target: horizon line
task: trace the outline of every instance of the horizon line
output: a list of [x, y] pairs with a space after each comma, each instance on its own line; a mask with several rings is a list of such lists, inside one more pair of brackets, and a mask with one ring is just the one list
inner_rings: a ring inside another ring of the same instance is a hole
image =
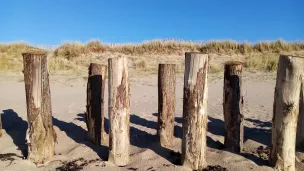
[[136, 42], [124, 42], [120, 43], [114, 42], [105, 42], [97, 38], [93, 38], [86, 41], [72, 40], [65, 40], [58, 44], [38, 44], [23, 40], [3, 41], [0, 40], [0, 45], [11, 44], [15, 44], [22, 43], [30, 45], [35, 47], [42, 46], [58, 46], [58, 47], [68, 43], [73, 43], [86, 44], [92, 41], [98, 41], [103, 44], [115, 45], [119, 45], [138, 44], [142, 44], [155, 41], [160, 41], [167, 42], [171, 41], [182, 42], [190, 42], [198, 44], [204, 44], [210, 42], [222, 42], [229, 41], [238, 43], [243, 44], [241, 43], [255, 44], [263, 42], [269, 42], [282, 41], [290, 43], [304, 43], [304, 39], [294, 40], [285, 40], [281, 38], [279, 38], [271, 40], [263, 40], [253, 41], [243, 40], [223, 39], [219, 39], [199, 40], [188, 40], [176, 38], [159, 38], [147, 40], [144, 40]]

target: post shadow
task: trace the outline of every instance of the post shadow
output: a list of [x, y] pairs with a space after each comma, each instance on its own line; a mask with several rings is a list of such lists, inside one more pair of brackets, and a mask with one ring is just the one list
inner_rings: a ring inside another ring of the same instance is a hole
[[[244, 141], [251, 139], [253, 140], [261, 143], [268, 146], [270, 143], [271, 133], [270, 131], [263, 128], [259, 129], [260, 128], [250, 128], [245, 126], [244, 128], [244, 132], [245, 136], [244, 137]], [[212, 134], [220, 136], [224, 136], [225, 130], [224, 126], [224, 122], [223, 120], [214, 118], [210, 116], [208, 116], [208, 121], [209, 119], [208, 126], [208, 132], [212, 133]], [[254, 162], [258, 165], [262, 166], [264, 165], [268, 165], [268, 160], [264, 160], [252, 154], [246, 153], [234, 153], [242, 156]], [[224, 144], [223, 144], [219, 141], [214, 141], [211, 137], [207, 136], [207, 146], [215, 149], [227, 151], [232, 152], [227, 149], [225, 149]], [[179, 123], [182, 123], [183, 121], [182, 117], [177, 117], [176, 116], [175, 121]], [[270, 125], [267, 123], [265, 123], [261, 121], [260, 120], [260, 124], [266, 125]], [[248, 135], [248, 133], [254, 134], [246, 137], [246, 133]], [[157, 116], [157, 113], [152, 115]], [[182, 135], [182, 131], [181, 133], [177, 133]]]
[[[174, 136], [181, 139], [183, 135], [183, 131], [181, 126], [175, 125], [177, 124], [181, 124], [182, 122], [182, 118], [180, 117], [175, 117], [175, 122], [176, 122], [174, 126]], [[158, 117], [158, 113], [152, 113], [152, 115]], [[158, 123], [154, 122], [155, 126], [156, 124], [155, 129], [157, 129]], [[134, 123], [136, 123], [135, 121]]]
[[[250, 139], [265, 145], [268, 146], [270, 145], [271, 135], [271, 131], [264, 128], [250, 128], [246, 126], [244, 126], [244, 141]], [[213, 134], [216, 135], [220, 136], [224, 136], [224, 121], [208, 116], [209, 121], [208, 126], [208, 131]], [[252, 154], [246, 153], [242, 152], [244, 153], [234, 153], [240, 155], [254, 162], [258, 165], [261, 166], [265, 165], [267, 166], [269, 165], [268, 160], [265, 160], [258, 157]], [[266, 125], [268, 124], [262, 121], [259, 121], [260, 124]], [[220, 149], [223, 150], [231, 152], [227, 149], [223, 148]], [[224, 147], [223, 143], [221, 147]]]
[[[144, 131], [138, 129], [134, 127], [130, 126], [130, 144], [140, 148], [148, 148], [172, 163], [177, 165], [180, 164], [180, 153], [174, 151], [160, 146], [157, 135], [153, 135]], [[224, 136], [224, 123], [222, 120], [214, 118], [209, 116], [208, 118], [210, 122], [208, 124], [208, 131], [213, 134], [221, 136]], [[136, 115], [132, 114], [130, 117], [130, 122], [134, 124], [144, 126], [151, 129], [157, 129], [157, 122], [147, 120]], [[260, 158], [254, 155], [246, 153], [241, 153], [242, 156], [252, 161], [261, 166], [264, 165], [268, 165], [268, 161]], [[224, 149], [224, 145], [218, 141], [214, 141], [211, 137], [207, 136], [207, 146], [211, 148], [223, 150], [229, 151]], [[176, 138], [182, 138], [182, 127], [175, 124], [175, 129], [174, 133]], [[105, 118], [105, 128], [108, 134], [109, 124], [109, 120]], [[82, 121], [85, 121], [84, 114], [76, 114], [80, 117], [75, 119]], [[245, 132], [252, 131], [259, 131], [259, 129], [253, 128], [245, 128]], [[176, 117], [175, 120], [177, 123], [182, 122], [182, 117]], [[259, 139], [260, 135], [256, 137], [248, 137], [247, 139], [255, 138]], [[153, 113], [152, 116], [158, 116], [158, 113]], [[234, 153], [237, 154], [239, 153]]]
[[[109, 120], [106, 118], [105, 117], [104, 123], [104, 127], [105, 133], [109, 134]], [[76, 115], [79, 117], [75, 119], [81, 121], [86, 122], [85, 118], [85, 114], [84, 113], [80, 113]]]
[[[264, 145], [269, 146], [271, 142], [271, 129], [267, 129], [265, 125], [269, 125], [269, 123], [261, 121], [256, 121], [256, 120], [254, 121], [260, 124], [258, 125], [264, 125], [263, 128], [252, 128], [245, 126], [244, 127], [244, 141], [250, 139], [254, 141], [258, 142]], [[216, 135], [220, 136], [224, 136], [224, 122], [223, 120], [214, 118], [209, 116], [208, 118], [210, 122], [208, 124], [208, 131], [213, 134]], [[254, 120], [248, 119], [244, 119], [248, 121], [252, 121]]]
[[[183, 122], [183, 118], [181, 117], [175, 117], [175, 122], [179, 124], [182, 124]], [[158, 117], [158, 113], [152, 113], [153, 116]]]
[[20, 150], [23, 156], [23, 157], [27, 158], [28, 154], [28, 147], [27, 147], [25, 139], [26, 139], [26, 132], [29, 124], [20, 117], [18, 115], [13, 109], [6, 109], [8, 110], [3, 110], [3, 113], [1, 114], [2, 120], [2, 124], [3, 128], [6, 132], [12, 139], [14, 144], [18, 147], [18, 150]]
[[[130, 127], [130, 141], [131, 145], [141, 148], [148, 148], [155, 152], [157, 154], [161, 156], [173, 164], [178, 165], [180, 165], [180, 153], [167, 148], [161, 146], [158, 139], [157, 135], [153, 135], [151, 134], [131, 126]], [[136, 115], [131, 115], [130, 120], [131, 123], [143, 126], [147, 126], [147, 128], [156, 129], [157, 127], [157, 123], [152, 121], [149, 121]], [[131, 116], [132, 116], [133, 119], [131, 119]]]
[[136, 124], [136, 125], [140, 125], [151, 129], [157, 129], [158, 125], [156, 122], [147, 120], [138, 116], [134, 114], [131, 114], [130, 117], [130, 122]]
[[302, 143], [296, 147], [296, 150], [299, 152], [304, 153], [304, 143]]
[[262, 128], [267, 127], [271, 128], [272, 127], [272, 123], [270, 122], [266, 122], [255, 119], [252, 119], [248, 118], [244, 120], [254, 123], [254, 125], [261, 127], [264, 127]]
[[[251, 139], [267, 146], [270, 146], [271, 144], [271, 131], [272, 123], [270, 122], [266, 122], [255, 119], [252, 119], [248, 118], [244, 120], [254, 123], [254, 125], [259, 127], [261, 128], [250, 128], [245, 126], [244, 129], [245, 134], [244, 137], [245, 138], [244, 141], [248, 139]], [[249, 135], [251, 136], [248, 136]]]
[[[87, 131], [81, 127], [71, 122], [68, 122], [70, 123], [58, 119], [53, 116], [53, 125], [57, 127], [62, 131], [64, 131], [68, 137], [69, 137], [77, 143], [86, 145], [87, 146], [97, 153], [100, 158], [104, 160], [108, 160], [108, 147], [102, 145], [100, 146], [94, 145], [87, 141]], [[83, 116], [80, 114], [78, 114], [78, 116]], [[80, 119], [82, 119], [81, 117]]]
[[[148, 148], [150, 149], [167, 160], [174, 164], [179, 164], [180, 162], [180, 154], [169, 149], [160, 146], [158, 142], [158, 140], [157, 135], [153, 135], [146, 132], [138, 129], [134, 127], [130, 126], [130, 144], [137, 147], [142, 148]], [[150, 121], [133, 114], [131, 114], [130, 117], [130, 123], [132, 123], [138, 125], [144, 126], [151, 129], [157, 129], [157, 122]], [[109, 119], [105, 118], [105, 130], [108, 135], [109, 133]], [[76, 115], [79, 117], [75, 119], [77, 119], [77, 120], [86, 122], [85, 121], [85, 117], [83, 113], [80, 113]], [[85, 136], [81, 139], [86, 138]], [[72, 128], [72, 130], [74, 129], [76, 128]]]

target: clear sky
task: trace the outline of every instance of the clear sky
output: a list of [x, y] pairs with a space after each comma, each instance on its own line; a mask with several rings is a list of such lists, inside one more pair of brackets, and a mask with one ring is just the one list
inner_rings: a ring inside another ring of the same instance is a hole
[[0, 0], [0, 42], [23, 41], [34, 44], [56, 45], [68, 41], [77, 41], [86, 42], [92, 39], [98, 39], [104, 42], [116, 43], [139, 42], [154, 39], [174, 38], [188, 40], [223, 40], [228, 39], [233, 40], [254, 42], [262, 40], [274, 40], [279, 38], [290, 41], [295, 40], [304, 40], [304, 0], [118, 0], [4, 0]]

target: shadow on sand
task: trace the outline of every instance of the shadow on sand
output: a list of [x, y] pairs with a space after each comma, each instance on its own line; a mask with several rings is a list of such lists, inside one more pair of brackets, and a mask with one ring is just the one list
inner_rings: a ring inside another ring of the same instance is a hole
[[26, 132], [29, 124], [20, 117], [18, 115], [15, 111], [11, 109], [8, 109], [3, 111], [2, 115], [1, 113], [3, 128], [10, 137], [12, 138], [13, 142], [18, 148], [21, 152], [24, 157], [28, 157], [27, 156], [28, 151], [25, 139], [26, 137]]
[[[130, 140], [132, 145], [141, 148], [148, 148], [169, 161], [174, 164], [180, 164], [180, 153], [175, 152], [172, 150], [160, 146], [157, 135], [153, 135], [131, 126], [130, 129]], [[26, 132], [28, 124], [12, 109], [3, 110], [2, 116], [3, 128], [12, 139], [15, 144], [25, 157], [27, 156], [27, 146], [25, 143]], [[96, 152], [102, 160], [107, 160], [108, 156], [108, 147], [102, 146], [97, 146], [87, 142], [87, 131], [74, 123], [62, 121], [54, 117], [53, 118], [53, 125], [59, 128], [60, 130], [65, 132], [71, 139], [80, 144], [84, 144]], [[250, 128], [246, 127], [244, 128], [245, 136], [245, 140], [250, 139], [269, 146], [271, 131], [264, 128], [271, 126], [271, 123], [264, 122], [250, 119], [246, 119], [247, 121], [254, 122], [262, 128]], [[224, 122], [219, 119], [209, 117], [208, 130], [210, 133], [221, 136], [224, 136]], [[134, 115], [130, 115], [130, 122], [134, 124], [144, 126], [151, 129], [157, 129], [157, 122], [147, 120], [138, 116], [133, 114]], [[241, 155], [259, 165], [268, 165], [268, 162], [254, 155], [246, 153], [242, 153]], [[219, 141], [215, 141], [211, 138], [207, 136], [207, 143], [208, 147], [224, 150], [223, 145]], [[175, 136], [182, 139], [182, 127], [175, 124]], [[105, 129], [106, 133], [109, 133], [109, 120], [105, 118]], [[84, 114], [78, 114], [76, 119], [85, 122]], [[175, 120], [177, 124], [182, 123], [182, 118], [177, 117]], [[151, 115], [157, 116], [157, 112]]]
[[[106, 133], [109, 134], [109, 121], [106, 117], [104, 123], [104, 128]], [[84, 113], [81, 113], [77, 114], [77, 116], [76, 120], [77, 120], [81, 121], [86, 122], [85, 120], [85, 116]]]
[[[87, 131], [81, 127], [73, 123], [69, 122], [62, 121], [54, 117], [53, 118], [53, 125], [57, 127], [62, 131], [64, 131], [67, 135], [69, 137], [75, 141], [76, 143], [83, 144], [87, 146], [97, 153], [100, 158], [104, 160], [107, 160], [108, 158], [108, 147], [101, 145], [102, 146], [95, 145], [87, 141]], [[78, 114], [78, 116], [83, 116], [80, 114]]]
[[[2, 120], [2, 124], [3, 128], [7, 133], [13, 140], [14, 143], [22, 153], [23, 156], [27, 158], [28, 152], [27, 146], [25, 142], [26, 136], [26, 132], [29, 124], [20, 117], [18, 115], [15, 111], [11, 109], [6, 109], [8, 110], [3, 110], [3, 113], [1, 114]], [[53, 125], [58, 127], [59, 129], [63, 131], [72, 139], [76, 142], [82, 144], [84, 144], [89, 147], [93, 150], [98, 154], [101, 159], [107, 160], [108, 154], [108, 148], [104, 146], [97, 146], [90, 143], [86, 141], [86, 130], [85, 130], [81, 127], [73, 123], [68, 123], [57, 119], [57, 118], [53, 117]]]
[[[175, 117], [174, 133], [174, 136], [178, 138], [182, 138], [183, 134], [183, 132], [182, 127], [177, 124], [182, 124], [182, 118], [180, 117]], [[152, 113], [153, 116], [158, 117], [158, 113]], [[157, 127], [158, 123], [154, 122], [155, 126], [156, 125], [155, 129], [157, 129]], [[136, 122], [135, 123], [136, 125]]]
[[271, 128], [272, 127], [272, 123], [270, 122], [266, 122], [255, 119], [252, 119], [248, 118], [244, 120], [251, 122], [256, 126], [264, 128], [266, 127]]
[[[173, 164], [180, 164], [180, 154], [169, 149], [162, 147], [158, 142], [158, 140], [157, 135], [153, 135], [141, 130], [134, 127], [130, 126], [130, 141], [131, 145], [141, 148], [148, 148], [155, 152], [157, 154], [161, 156], [172, 163]], [[132, 114], [131, 116], [130, 114], [130, 123], [143, 126], [152, 129], [157, 129], [157, 124], [156, 122], [147, 120], [136, 115]], [[106, 117], [105, 120], [105, 130], [108, 135], [109, 133], [109, 121]], [[84, 114], [77, 114], [78, 118], [76, 118], [77, 120], [86, 122], [85, 121], [85, 119]]]
[[[244, 127], [244, 141], [250, 139], [254, 141], [258, 142], [264, 145], [269, 146], [271, 143], [271, 129], [269, 128], [265, 128], [269, 126], [264, 126], [260, 128], [252, 128], [245, 126]], [[208, 124], [208, 131], [213, 134], [215, 135], [224, 136], [224, 122], [223, 120], [214, 118], [209, 116], [208, 118], [210, 122]], [[267, 122], [258, 121], [259, 125], [269, 125], [269, 123]], [[254, 120], [248, 119], [244, 119], [247, 121], [252, 121]], [[253, 121], [257, 122], [256, 120]]]
[[[264, 145], [269, 146], [271, 142], [271, 132], [269, 129], [261, 128], [250, 128], [246, 126], [244, 126], [244, 142], [249, 139], [260, 143]], [[209, 116], [208, 118], [210, 122], [208, 124], [208, 131], [213, 134], [216, 135], [220, 136], [224, 136], [224, 121]], [[268, 166], [268, 160], [265, 160], [258, 157], [252, 154], [248, 153], [244, 153], [238, 154], [240, 153], [234, 153], [241, 155], [246, 158], [253, 161], [254, 162], [258, 165], [262, 166], [264, 165]], [[270, 125], [266, 122], [265, 122], [254, 120], [255, 122], [257, 122], [261, 125]], [[219, 148], [219, 149], [228, 151], [230, 151], [223, 148]], [[253, 120], [249, 119], [244, 119], [248, 121], [253, 121]], [[223, 143], [221, 147], [224, 147]]]

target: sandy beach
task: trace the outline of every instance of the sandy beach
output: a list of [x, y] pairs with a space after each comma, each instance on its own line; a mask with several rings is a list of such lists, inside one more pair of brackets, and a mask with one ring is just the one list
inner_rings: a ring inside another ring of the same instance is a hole
[[[21, 157], [26, 151], [25, 137], [27, 128], [27, 118], [24, 82], [22, 76], [0, 76], [0, 111], [2, 119], [4, 133], [0, 140], [0, 154], [13, 153], [17, 155], [9, 160], [0, 162], [0, 170], [9, 171], [46, 171], [55, 170], [68, 162], [76, 160], [78, 164], [83, 166], [83, 170], [103, 170], [107, 171], [120, 170], [152, 171], [189, 170], [179, 165], [181, 147], [182, 125], [183, 75], [177, 75], [176, 94], [175, 135], [174, 146], [169, 149], [159, 146], [156, 135], [158, 103], [157, 90], [157, 75], [145, 76], [130, 76], [131, 90], [131, 111], [130, 115], [131, 159], [128, 166], [118, 167], [107, 161], [108, 151], [108, 141], [102, 142], [103, 146], [95, 146], [86, 141], [86, 127], [84, 116], [86, 101], [86, 82], [85, 78], [50, 76], [50, 82], [52, 101], [53, 122], [54, 128], [57, 134], [56, 153], [54, 160], [46, 166], [37, 167]], [[275, 73], [245, 73], [243, 77], [244, 107], [245, 125], [244, 132], [244, 153], [236, 154], [223, 149], [224, 137], [224, 127], [222, 106], [223, 90], [223, 79], [221, 74], [210, 74], [208, 84], [208, 116], [207, 161], [208, 165], [219, 165], [226, 168], [230, 171], [267, 171], [273, 170], [268, 164], [266, 153], [259, 153], [257, 149], [263, 149], [271, 144], [271, 125], [275, 79]], [[297, 170], [304, 170], [304, 153], [298, 150], [296, 164]], [[106, 86], [105, 116], [108, 118], [107, 102], [108, 94]], [[105, 123], [107, 134], [109, 122], [106, 118]]]

